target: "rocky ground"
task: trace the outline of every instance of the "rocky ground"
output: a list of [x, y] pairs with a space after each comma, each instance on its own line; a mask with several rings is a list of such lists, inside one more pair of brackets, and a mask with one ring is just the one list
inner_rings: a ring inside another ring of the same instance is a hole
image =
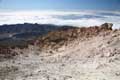
[[[34, 45], [29, 45], [29, 47], [25, 49], [21, 49], [17, 48], [16, 49], [12, 49], [12, 52], [17, 53], [14, 57], [10, 58], [6, 58], [6, 57], [2, 60], [0, 62], [0, 80], [120, 80], [120, 30], [111, 30], [111, 26], [107, 25], [107, 26], [95, 28], [94, 27], [89, 29], [87, 28], [83, 29], [85, 30], [84, 40], [82, 36], [75, 37], [71, 36], [67, 38], [68, 39], [63, 41], [63, 37], [59, 42], [58, 40], [58, 44], [53, 41], [57, 42], [55, 36], [51, 39], [55, 38], [54, 40], [53, 40], [49, 39], [49, 36], [48, 36], [36, 41]], [[37, 46], [39, 45], [40, 42], [44, 48], [43, 49], [45, 50], [41, 50], [41, 46]], [[81, 33], [81, 32], [77, 34], [73, 29], [74, 36], [75, 36]], [[48, 35], [52, 36], [54, 32]], [[60, 46], [61, 41], [62, 40], [63, 44], [61, 45]], [[53, 42], [55, 45], [50, 46]], [[57, 44], [59, 47], [55, 48]], [[67, 33], [66, 29], [64, 33]], [[45, 41], [46, 37], [48, 40]], [[66, 34], [64, 38], [66, 39]], [[44, 44], [41, 43], [43, 42]]]

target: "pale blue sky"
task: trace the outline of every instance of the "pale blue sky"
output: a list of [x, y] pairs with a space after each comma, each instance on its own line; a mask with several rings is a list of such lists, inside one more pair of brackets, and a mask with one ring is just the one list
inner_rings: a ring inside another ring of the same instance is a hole
[[120, 10], [120, 0], [0, 0], [0, 9], [5, 10]]

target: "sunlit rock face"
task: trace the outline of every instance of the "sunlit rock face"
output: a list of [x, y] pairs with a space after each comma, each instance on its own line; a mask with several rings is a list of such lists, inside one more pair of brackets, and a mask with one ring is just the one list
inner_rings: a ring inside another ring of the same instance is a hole
[[107, 31], [112, 31], [112, 28], [113, 24], [111, 23], [104, 23], [106, 24], [102, 24], [101, 26], [94, 26], [86, 28], [87, 27], [78, 28], [80, 27], [75, 27], [65, 28], [61, 27], [61, 28], [55, 31], [50, 32], [46, 35], [35, 41], [34, 41], [36, 45], [37, 43], [38, 47], [39, 45], [41, 49], [43, 48], [47, 49], [48, 48], [59, 48], [61, 46], [66, 44], [66, 45], [70, 43], [75, 40], [79, 39], [80, 40], [84, 40], [88, 38], [92, 38], [91, 37], [99, 35], [100, 33], [109, 32]]

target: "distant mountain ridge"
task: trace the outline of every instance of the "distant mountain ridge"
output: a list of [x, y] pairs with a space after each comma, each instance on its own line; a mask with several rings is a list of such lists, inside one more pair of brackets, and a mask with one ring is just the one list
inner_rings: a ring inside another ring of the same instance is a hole
[[18, 24], [4, 25], [0, 25], [0, 46], [3, 45], [13, 45], [13, 43], [18, 44], [16, 45], [21, 45], [23, 42], [23, 44], [27, 42], [28, 40], [32, 40], [36, 38], [44, 35], [48, 33], [49, 32], [62, 28], [69, 28], [73, 26], [63, 26], [48, 24], [40, 24], [34, 23], [36, 24], [27, 23], [23, 23], [25, 24]]
[[14, 43], [21, 43], [22, 45], [22, 41], [23, 42], [34, 39], [35, 38], [38, 36], [41, 36], [48, 33], [50, 31], [51, 31], [55, 30], [59, 28], [60, 27], [56, 25], [46, 24], [39, 24], [35, 23], [37, 24], [25, 23], [23, 24], [17, 24], [5, 25], [1, 25], [0, 28], [0, 45], [6, 45], [10, 44], [11, 45]]
[[36, 24], [27, 23], [23, 23], [25, 24], [17, 24], [5, 25], [1, 25], [0, 28], [0, 33], [18, 33], [31, 32], [39, 32], [42, 31], [40, 32], [49, 31], [57, 28], [58, 26], [50, 24], [40, 24], [34, 23]]

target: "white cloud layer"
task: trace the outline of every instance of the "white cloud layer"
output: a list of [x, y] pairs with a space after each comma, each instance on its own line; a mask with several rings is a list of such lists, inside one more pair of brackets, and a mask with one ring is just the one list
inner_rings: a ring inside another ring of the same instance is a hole
[[10, 24], [25, 23], [31, 23], [48, 24], [65, 25], [82, 26], [87, 26], [100, 25], [106, 22], [109, 22], [114, 24], [114, 28], [120, 28], [120, 12], [101, 11], [97, 12], [99, 11], [14, 11], [10, 12], [6, 11], [2, 12], [1, 10], [0, 15], [0, 25], [6, 24]]

